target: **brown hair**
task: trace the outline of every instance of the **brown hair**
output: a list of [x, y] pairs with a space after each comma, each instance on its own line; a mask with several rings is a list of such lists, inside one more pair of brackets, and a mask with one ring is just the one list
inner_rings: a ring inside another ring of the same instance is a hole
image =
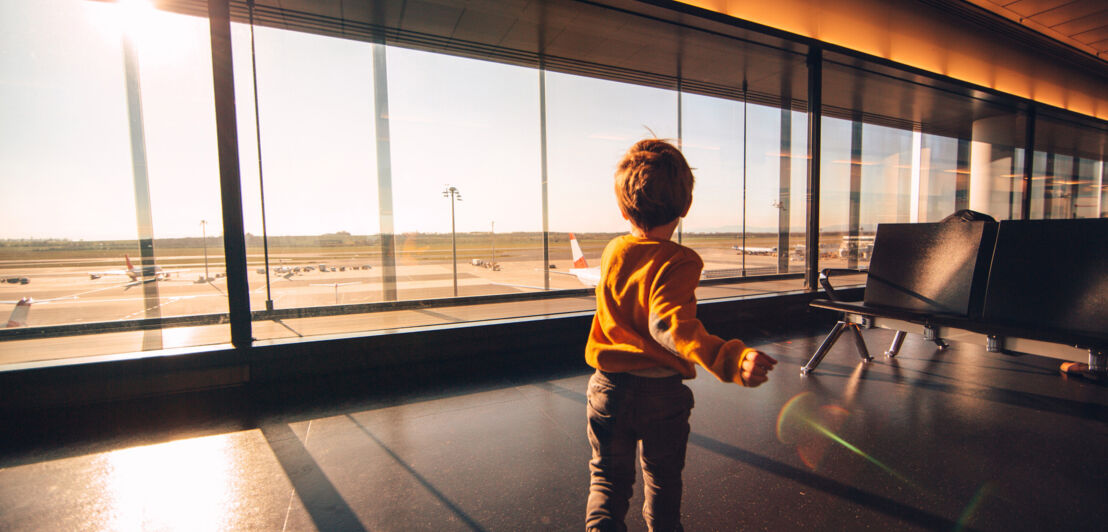
[[615, 173], [615, 192], [620, 209], [636, 227], [645, 230], [664, 225], [683, 215], [691, 203], [694, 178], [691, 170], [681, 152], [669, 142], [659, 139], [648, 139], [637, 142], [629, 149], [620, 162]]

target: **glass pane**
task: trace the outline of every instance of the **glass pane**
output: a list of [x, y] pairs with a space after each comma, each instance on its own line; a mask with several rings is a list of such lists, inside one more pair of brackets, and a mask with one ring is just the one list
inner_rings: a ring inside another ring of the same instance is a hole
[[673, 91], [555, 73], [546, 73], [549, 215], [551, 288], [582, 288], [589, 284], [572, 275], [565, 275], [574, 263], [569, 240], [569, 233], [575, 233], [589, 267], [598, 267], [602, 250], [611, 238], [629, 231], [630, 227], [622, 218], [614, 195], [613, 180], [616, 165], [630, 146], [641, 139], [654, 137], [677, 140], [677, 92]]
[[543, 261], [539, 93], [538, 70], [391, 47], [388, 52], [389, 106], [397, 246], [398, 299], [421, 299], [499, 294], [543, 289]]
[[[79, 1], [44, 1], [11, 1], [0, 4], [0, 79], [0, 123], [5, 124], [0, 145], [0, 172], [16, 181], [0, 198], [0, 297], [6, 310], [28, 297], [32, 306], [13, 313], [18, 326], [49, 327], [40, 334], [49, 338], [0, 342], [0, 363], [147, 350], [227, 342], [227, 325], [213, 325], [228, 311], [224, 285], [218, 174], [207, 20], [161, 12], [148, 7]], [[125, 322], [134, 332], [79, 336], [70, 325], [91, 322]]]
[[[259, 27], [255, 29], [255, 50], [252, 58], [250, 26], [232, 26], [241, 171], [251, 304], [251, 309], [285, 309], [379, 301], [381, 297], [381, 247], [375, 136], [373, 44]], [[266, 320], [254, 324], [256, 339], [304, 334], [295, 328]], [[257, 91], [253, 91], [252, 59], [256, 63]]]
[[802, 271], [804, 258], [807, 114], [758, 104], [686, 94], [683, 98], [683, 149], [697, 177], [693, 206], [683, 223], [683, 243], [697, 250], [705, 261], [704, 278], [709, 279]]

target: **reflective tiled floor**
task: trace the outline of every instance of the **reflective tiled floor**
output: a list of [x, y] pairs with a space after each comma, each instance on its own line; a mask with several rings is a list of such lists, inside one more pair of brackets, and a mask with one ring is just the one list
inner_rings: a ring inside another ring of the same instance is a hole
[[[588, 479], [584, 411], [587, 370], [576, 366], [536, 375], [487, 376], [456, 384], [394, 383], [394, 391], [375, 389], [330, 401], [311, 394], [302, 404], [290, 398], [279, 408], [214, 408], [208, 417], [152, 408], [106, 419], [69, 420], [90, 428], [32, 446], [8, 445], [0, 462], [0, 530], [581, 530]], [[687, 530], [1104, 530], [1108, 523], [1108, 385], [1059, 375], [1057, 360], [987, 353], [975, 346], [955, 344], [942, 353], [911, 335], [897, 359], [860, 364], [849, 341], [837, 346], [814, 374], [801, 378], [799, 370], [823, 335], [814, 331], [752, 341], [782, 361], [768, 384], [753, 390], [720, 383], [704, 372], [690, 384], [697, 398], [685, 477], [684, 523]], [[881, 353], [892, 335], [875, 329], [866, 333], [872, 352]], [[643, 529], [637, 494], [628, 521], [632, 529]], [[6, 427], [4, 440], [16, 443], [18, 427]]]

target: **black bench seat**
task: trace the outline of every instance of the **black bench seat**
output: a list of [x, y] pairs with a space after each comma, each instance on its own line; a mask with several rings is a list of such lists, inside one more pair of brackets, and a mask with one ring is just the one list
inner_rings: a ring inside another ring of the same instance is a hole
[[843, 316], [802, 370], [802, 374], [811, 373], [845, 330], [852, 328], [861, 359], [871, 360], [861, 335], [862, 328], [880, 327], [897, 331], [886, 356], [896, 356], [906, 333], [920, 334], [943, 350], [949, 340], [984, 344], [990, 352], [1030, 353], [1079, 362], [1087, 360], [1093, 374], [1104, 376], [1108, 367], [1108, 219], [1014, 221], [994, 222], [950, 222], [935, 224], [881, 224], [878, 229], [863, 302], [838, 301], [829, 277], [847, 270], [824, 270], [820, 280], [832, 300], [814, 300], [810, 306], [841, 312]]

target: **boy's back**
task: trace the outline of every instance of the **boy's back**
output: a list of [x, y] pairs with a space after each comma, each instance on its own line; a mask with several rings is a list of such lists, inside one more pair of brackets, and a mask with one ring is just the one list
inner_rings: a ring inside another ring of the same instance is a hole
[[596, 288], [597, 308], [586, 348], [586, 362], [599, 370], [649, 376], [680, 374], [685, 378], [693, 378], [696, 374], [694, 363], [700, 364], [723, 381], [743, 384], [737, 361], [747, 354], [747, 347], [739, 340], [726, 341], [707, 332], [697, 318], [695, 292], [704, 263], [693, 250], [672, 241], [632, 235], [616, 237], [606, 246], [601, 263], [601, 281]]
[[741, 356], [745, 347], [738, 339], [728, 342], [707, 333], [695, 316], [696, 303], [695, 292], [704, 263], [694, 251], [672, 241], [624, 235], [612, 240], [605, 249], [601, 264], [601, 282], [597, 287], [597, 309], [586, 349], [586, 361], [595, 368], [610, 372], [625, 372], [648, 376], [680, 374], [685, 378], [696, 377], [694, 362], [699, 362], [723, 380], [731, 381], [736, 373], [726, 371], [725, 361], [715, 367], [711, 364], [723, 349], [724, 358]]

